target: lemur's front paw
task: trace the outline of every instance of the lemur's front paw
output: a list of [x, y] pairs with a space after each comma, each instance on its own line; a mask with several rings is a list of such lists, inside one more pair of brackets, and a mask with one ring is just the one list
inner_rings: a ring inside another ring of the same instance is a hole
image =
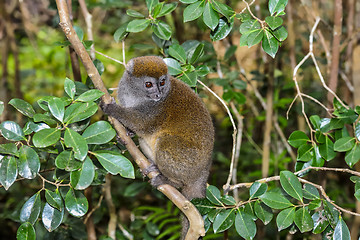
[[105, 114], [110, 115], [111, 115], [112, 111], [112, 106], [116, 105], [116, 102], [114, 98], [112, 96], [111, 99], [111, 103], [108, 104], [106, 103], [101, 99], [100, 103], [99, 104], [100, 107]]

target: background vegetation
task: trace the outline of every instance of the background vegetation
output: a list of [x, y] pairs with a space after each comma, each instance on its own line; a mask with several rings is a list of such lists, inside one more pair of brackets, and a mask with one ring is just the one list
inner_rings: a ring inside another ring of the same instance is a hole
[[[193, 87], [203, 98], [213, 117], [216, 130], [216, 138], [212, 167], [206, 199], [193, 201], [205, 218], [206, 239], [291, 239], [351, 239], [358, 239], [360, 226], [360, 146], [360, 95], [354, 93], [360, 91], [359, 41], [360, 6], [355, 0], [313, 1], [272, 0], [236, 1], [191, 0], [171, 1], [90, 1], [71, 1], [71, 17], [79, 37], [87, 48], [107, 87], [115, 88], [124, 68], [118, 63], [101, 54], [107, 55], [122, 62], [136, 56], [157, 55], [164, 57], [171, 73]], [[0, 185], [0, 234], [1, 238], [40, 239], [177, 239], [179, 235], [179, 210], [159, 192], [151, 187], [129, 160], [130, 156], [124, 147], [116, 143], [115, 132], [98, 109], [97, 104], [102, 93], [95, 89], [60, 28], [56, 2], [37, 0], [32, 1], [1, 1], [0, 6], [1, 85], [0, 92]], [[86, 7], [92, 16], [90, 22], [86, 17]]]

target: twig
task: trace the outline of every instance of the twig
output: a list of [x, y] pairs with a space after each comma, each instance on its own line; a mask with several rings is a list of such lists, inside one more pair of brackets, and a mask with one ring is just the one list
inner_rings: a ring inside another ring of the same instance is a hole
[[106, 180], [103, 189], [105, 198], [109, 211], [109, 216], [110, 218], [108, 224], [108, 236], [113, 239], [116, 239], [116, 232], [117, 218], [116, 209], [112, 199], [111, 190], [111, 174], [107, 174], [105, 177]]
[[[94, 40], [93, 36], [92, 27], [92, 16], [89, 12], [86, 5], [85, 0], [78, 0], [82, 13], [83, 17], [84, 17], [87, 28], [87, 36], [88, 40], [92, 41]], [[95, 60], [95, 47], [93, 43], [90, 48], [90, 53], [91, 59]]]
[[96, 53], [103, 56], [116, 62], [124, 66], [125, 68], [126, 66], [127, 65], [123, 62], [111, 57], [100, 52], [96, 50], [95, 49], [95, 53]]
[[100, 207], [104, 197], [104, 194], [103, 194], [101, 195], [100, 196], [100, 197], [96, 206], [92, 208], [90, 212], [87, 213], [84, 219], [84, 224], [86, 224], [88, 220], [95, 211]]

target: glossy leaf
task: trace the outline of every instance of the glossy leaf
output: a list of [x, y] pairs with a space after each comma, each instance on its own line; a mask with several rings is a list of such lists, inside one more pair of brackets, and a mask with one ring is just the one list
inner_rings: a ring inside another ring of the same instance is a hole
[[126, 12], [127, 15], [134, 17], [140, 18], [144, 18], [145, 16], [142, 14], [134, 10], [130, 9], [129, 8]]
[[199, 0], [180, 0], [180, 2], [187, 4], [189, 4], [197, 2]]
[[329, 161], [336, 157], [336, 153], [334, 151], [334, 144], [331, 139], [327, 136], [325, 136], [325, 140], [324, 143], [319, 145], [319, 151], [322, 157], [327, 161]]
[[158, 17], [158, 18], [166, 15], [170, 13], [176, 9], [177, 5], [177, 3], [175, 2], [172, 3], [164, 4], [160, 12], [157, 17]]
[[13, 141], [20, 141], [25, 140], [24, 133], [21, 127], [16, 123], [12, 121], [5, 121], [0, 124], [0, 131], [3, 137], [8, 140]]
[[127, 26], [127, 32], [140, 32], [144, 30], [149, 26], [150, 22], [150, 20], [148, 19], [137, 19], [129, 22]]
[[8, 190], [11, 185], [15, 182], [18, 172], [17, 165], [15, 157], [11, 156], [7, 156], [3, 157], [0, 163], [0, 184], [3, 185], [4, 189], [7, 190]]
[[234, 14], [235, 13], [233, 9], [232, 9], [227, 5], [218, 1], [211, 1], [212, 5], [213, 8], [218, 12], [224, 16], [229, 22], [231, 19], [231, 18]]
[[247, 46], [250, 47], [257, 44], [261, 42], [264, 36], [264, 30], [262, 29], [258, 29], [254, 31], [252, 31], [252, 32], [248, 34], [247, 39]]
[[115, 130], [112, 127], [108, 122], [104, 121], [98, 121], [86, 128], [82, 135], [82, 137], [86, 140], [87, 144], [103, 144], [108, 142], [114, 138], [116, 134]]
[[294, 198], [302, 202], [303, 202], [303, 197], [302, 188], [301, 184], [296, 176], [292, 172], [288, 171], [281, 171], [280, 174], [280, 182], [282, 187], [285, 191], [287, 193]]
[[33, 109], [32, 105], [25, 101], [21, 99], [16, 98], [9, 100], [9, 104], [16, 108], [19, 112], [28, 117], [32, 118], [35, 113], [34, 109]]
[[203, 20], [206, 25], [212, 30], [214, 30], [218, 24], [220, 17], [219, 19], [219, 14], [214, 10], [210, 2], [207, 2], [204, 8], [203, 16]]
[[271, 15], [275, 15], [273, 14], [278, 13], [283, 12], [287, 4], [288, 0], [269, 0], [268, 5], [269, 10]]
[[314, 224], [308, 209], [307, 207], [302, 207], [298, 209], [295, 214], [295, 218], [294, 221], [296, 225], [299, 229], [301, 233], [307, 232], [312, 230], [314, 225]]
[[85, 215], [88, 210], [88, 202], [85, 196], [79, 191], [75, 191], [74, 189], [70, 188], [65, 197], [65, 206], [67, 211], [73, 216], [77, 217], [81, 217]]
[[327, 227], [329, 224], [329, 222], [327, 220], [324, 215], [323, 210], [322, 211], [316, 212], [312, 215], [312, 217], [314, 224], [313, 233], [316, 234], [322, 233]]
[[215, 233], [219, 233], [224, 231], [228, 229], [234, 224], [235, 216], [234, 209], [226, 209], [228, 210], [221, 211], [216, 217], [213, 223], [214, 234]]
[[311, 160], [313, 156], [313, 146], [309, 145], [305, 144], [307, 145], [301, 145], [298, 150], [297, 159], [299, 161], [307, 162]]
[[235, 201], [234, 197], [227, 195], [223, 195], [221, 198], [222, 203], [229, 206], [234, 205], [236, 205], [236, 199]]
[[217, 187], [210, 185], [209, 185], [206, 190], [206, 198], [211, 202], [216, 205], [220, 205], [222, 204], [221, 199], [221, 195], [220, 191]]
[[76, 159], [83, 161], [87, 155], [88, 150], [88, 146], [86, 141], [80, 134], [69, 128], [67, 129], [66, 129], [64, 137], [64, 142], [67, 147], [72, 148], [73, 148], [75, 160]]
[[360, 123], [357, 123], [355, 126], [355, 132], [354, 130], [355, 136], [359, 142], [360, 140]]
[[280, 231], [287, 228], [294, 222], [295, 216], [295, 207], [291, 207], [283, 210], [277, 215], [276, 222], [278, 229], [278, 231]]
[[104, 95], [104, 92], [101, 91], [97, 89], [91, 89], [81, 94], [76, 100], [76, 101], [85, 102], [90, 102], [95, 101], [100, 98], [100, 97]]
[[14, 144], [16, 143], [7, 143], [5, 144], [0, 144], [0, 154], [6, 154], [13, 155], [17, 156], [18, 154], [18, 150], [16, 145]]
[[47, 203], [46, 202], [42, 213], [42, 221], [45, 228], [50, 232], [56, 229], [61, 223], [63, 219], [64, 215], [64, 208], [62, 204], [61, 209], [60, 211], [53, 207]]
[[201, 15], [204, 11], [204, 1], [199, 1], [191, 4], [186, 7], [183, 12], [183, 21], [186, 22], [194, 20], [200, 17]]
[[311, 200], [319, 199], [320, 197], [318, 190], [312, 185], [306, 183], [305, 182], [303, 191], [304, 197], [305, 198]]
[[310, 210], [314, 210], [320, 208], [322, 205], [322, 201], [321, 199], [317, 199], [315, 200], [314, 200], [310, 202], [309, 203], [308, 207]]
[[162, 21], [158, 21], [156, 24], [152, 24], [152, 26], [151, 27], [155, 35], [159, 37], [160, 39], [169, 40], [171, 38], [172, 32], [171, 27], [166, 23]]
[[61, 197], [58, 189], [55, 190], [55, 192], [47, 189], [45, 189], [45, 196], [47, 203], [48, 203], [53, 207], [59, 210], [61, 210], [62, 203], [62, 199]]
[[59, 98], [54, 97], [53, 99], [49, 100], [48, 105], [50, 111], [53, 116], [61, 122], [63, 121], [65, 111], [65, 107], [63, 101]]
[[65, 91], [70, 98], [73, 99], [74, 99], [75, 93], [76, 93], [76, 89], [74, 81], [70, 80], [72, 79], [66, 78], [65, 80], [64, 87]]
[[48, 114], [49, 113], [44, 114], [40, 114], [38, 113], [36, 114], [35, 114], [33, 118], [34, 122], [43, 122], [49, 125], [56, 125], [57, 123], [57, 121], [52, 118], [53, 117]]
[[355, 139], [352, 137], [345, 137], [338, 139], [334, 144], [334, 150], [336, 151], [343, 152], [351, 150], [354, 147], [355, 143]]
[[347, 152], [345, 158], [345, 160], [349, 167], [353, 167], [360, 159], [360, 146], [357, 144], [355, 144], [351, 151]]
[[282, 26], [279, 28], [274, 31], [273, 30], [273, 34], [278, 41], [282, 42], [286, 40], [288, 36], [288, 33], [285, 27]]
[[114, 39], [116, 43], [117, 43], [125, 39], [125, 38], [128, 34], [127, 29], [127, 24], [128, 23], [124, 24], [117, 29], [114, 34]]
[[59, 141], [61, 133], [61, 132], [59, 129], [51, 128], [48, 129], [43, 129], [38, 132], [35, 133], [32, 140], [35, 147], [40, 148], [48, 147], [49, 146], [54, 144]]
[[36, 151], [30, 147], [26, 145], [22, 145], [19, 151], [19, 158], [18, 163], [19, 175], [23, 177], [28, 179], [32, 179], [36, 177], [40, 169], [40, 160], [38, 155]]
[[273, 58], [274, 58], [279, 48], [279, 43], [275, 37], [268, 31], [266, 30], [264, 33], [262, 43], [262, 47], [265, 52]]
[[181, 73], [182, 73], [182, 71], [180, 63], [174, 59], [170, 58], [164, 58], [163, 60], [166, 64], [168, 68], [168, 71], [170, 75], [177, 75]]
[[229, 21], [225, 18], [220, 18], [219, 21], [219, 23], [213, 31], [211, 31], [210, 36], [211, 40], [214, 41], [218, 41], [223, 39], [228, 36], [231, 31], [233, 27], [234, 21], [234, 20], [232, 17]]
[[323, 202], [325, 214], [332, 227], [335, 228], [336, 224], [337, 225], [339, 218], [339, 213], [335, 207], [330, 203], [327, 201], [325, 201]]
[[252, 199], [260, 196], [266, 192], [268, 187], [266, 183], [254, 182], [251, 186], [249, 190], [250, 192], [250, 198], [248, 199]]
[[115, 152], [105, 151], [98, 151], [93, 153], [103, 167], [109, 172], [115, 176], [118, 172], [122, 177], [129, 178], [135, 178], [134, 168], [131, 162], [126, 158], [120, 154]]
[[72, 171], [70, 175], [70, 181], [72, 186], [77, 190], [81, 190], [85, 189], [89, 186], [90, 186], [93, 181], [95, 174], [95, 167], [92, 161], [89, 157], [86, 157], [86, 158], [82, 165], [80, 169], [76, 171]]
[[183, 63], [186, 63], [186, 53], [182, 46], [181, 46], [178, 44], [174, 44], [169, 47], [169, 55], [173, 57], [179, 61]]
[[272, 220], [273, 216], [273, 214], [272, 209], [260, 201], [256, 201], [255, 203], [254, 210], [257, 217], [266, 225]]
[[260, 24], [257, 20], [251, 19], [248, 20], [244, 22], [240, 25], [240, 29], [239, 30], [241, 34], [249, 34], [253, 31], [259, 30], [261, 29], [261, 25]]
[[73, 171], [79, 169], [82, 165], [83, 164], [79, 161], [75, 160], [73, 151], [69, 151], [65, 150], [66, 151], [63, 151], [56, 157], [55, 162], [56, 167], [63, 170], [68, 171]]
[[262, 195], [259, 197], [265, 204], [271, 208], [276, 209], [282, 209], [287, 208], [293, 206], [293, 205], [284, 195], [274, 192], [266, 192], [266, 193]]
[[27, 222], [21, 224], [17, 231], [16, 239], [19, 240], [36, 240], [36, 235], [35, 230], [31, 223]]
[[256, 225], [249, 214], [248, 214], [243, 211], [238, 211], [235, 218], [235, 228], [238, 234], [245, 239], [253, 239], [256, 234]]
[[41, 208], [41, 205], [40, 192], [38, 192], [28, 199], [22, 207], [20, 211], [20, 221], [23, 222], [29, 222], [33, 225], [37, 220], [39, 216]]
[[82, 102], [77, 102], [66, 108], [64, 122], [68, 124], [81, 121], [95, 114], [98, 109], [98, 105], [93, 102], [81, 103]]
[[197, 73], [195, 72], [184, 72], [182, 76], [180, 77], [180, 81], [181, 80], [187, 84], [187, 85], [191, 87], [195, 87], [197, 82]]
[[271, 16], [269, 16], [265, 18], [265, 22], [267, 23], [272, 30], [274, 30], [282, 25], [283, 21], [283, 19], [279, 17]]
[[194, 63], [203, 55], [204, 51], [204, 44], [202, 43], [200, 43], [195, 49], [193, 53], [189, 56], [190, 60], [189, 58], [189, 63], [192, 64]]
[[0, 116], [3, 112], [4, 108], [4, 102], [2, 101], [0, 101]]
[[309, 138], [304, 132], [300, 131], [294, 131], [289, 137], [288, 141], [290, 145], [296, 148], [298, 148], [302, 145], [306, 144], [310, 139]]
[[[146, 188], [147, 184], [148, 183], [140, 182], [134, 182], [127, 186], [124, 192], [124, 196], [127, 197], [133, 197], [137, 195], [143, 190]], [[198, 209], [200, 213], [202, 213], [199, 209]], [[198, 208], [198, 205], [194, 205], [197, 207]]]

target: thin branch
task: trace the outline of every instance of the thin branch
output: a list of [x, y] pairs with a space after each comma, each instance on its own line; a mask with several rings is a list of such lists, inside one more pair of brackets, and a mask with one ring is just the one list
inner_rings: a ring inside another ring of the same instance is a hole
[[125, 62], [120, 61], [116, 59], [102, 53], [96, 50], [95, 49], [95, 53], [96, 53], [105, 57], [118, 63], [124, 66], [125, 68], [126, 66]]

